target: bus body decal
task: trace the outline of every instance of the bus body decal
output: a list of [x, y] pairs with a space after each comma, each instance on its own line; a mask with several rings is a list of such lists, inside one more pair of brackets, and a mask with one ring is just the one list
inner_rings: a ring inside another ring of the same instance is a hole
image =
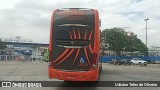
[[90, 60], [89, 60], [86, 48], [84, 48], [85, 55], [88, 61], [89, 65], [91, 65], [90, 62]]
[[72, 64], [72, 67], [75, 62], [80, 52], [80, 49], [78, 49], [76, 55]]
[[91, 38], [93, 30], [92, 30], [89, 36], [89, 40], [91, 40]]
[[[89, 49], [93, 55], [93, 50], [90, 42]], [[91, 38], [93, 30], [92, 31], [89, 36], [89, 40], [91, 41]]]
[[72, 54], [75, 49], [72, 49], [66, 57], [65, 55], [65, 59], [64, 57], [58, 64], [55, 65], [57, 66], [64, 61]]
[[52, 62], [54, 63], [64, 56], [69, 50], [70, 49], [66, 49], [57, 59]]
[[76, 39], [76, 34], [73, 28], [74, 35], [74, 39]]
[[79, 39], [81, 39], [80, 32], [78, 28], [78, 31]]
[[72, 39], [72, 35], [70, 31], [69, 30], [70, 36], [71, 40]]
[[86, 39], [87, 35], [87, 30], [86, 30], [84, 39]]

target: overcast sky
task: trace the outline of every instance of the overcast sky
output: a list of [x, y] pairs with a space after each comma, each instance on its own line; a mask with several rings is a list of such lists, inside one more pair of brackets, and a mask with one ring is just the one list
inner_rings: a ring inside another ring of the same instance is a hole
[[145, 23], [144, 19], [149, 17], [148, 26], [148, 42], [149, 46], [154, 44], [160, 46], [160, 0], [0, 0], [0, 38], [8, 38], [16, 36], [20, 36], [24, 39], [31, 39], [35, 42], [40, 42], [47, 43], [49, 40], [49, 32], [50, 22], [52, 11], [58, 8], [93, 8], [98, 10], [102, 21], [101, 29], [111, 28], [116, 27], [121, 27], [125, 29], [128, 31], [134, 32], [138, 37], [140, 39], [145, 43]]

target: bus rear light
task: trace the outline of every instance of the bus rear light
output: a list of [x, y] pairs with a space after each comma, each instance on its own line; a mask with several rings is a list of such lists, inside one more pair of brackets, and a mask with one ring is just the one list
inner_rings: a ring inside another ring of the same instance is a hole
[[93, 64], [92, 67], [95, 71], [97, 69], [97, 65], [95, 64]]
[[93, 58], [92, 65], [90, 69], [91, 70], [96, 70], [98, 67], [96, 61], [97, 63], [97, 53], [94, 52], [93, 54]]
[[91, 64], [96, 64], [97, 58], [97, 53], [93, 52], [93, 63]]
[[95, 64], [91, 65], [93, 66], [90, 66], [89, 70], [95, 70], [99, 67]]

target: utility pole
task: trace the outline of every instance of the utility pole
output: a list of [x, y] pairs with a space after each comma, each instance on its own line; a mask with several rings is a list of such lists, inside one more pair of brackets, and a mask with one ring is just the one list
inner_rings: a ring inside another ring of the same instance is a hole
[[143, 20], [146, 21], [146, 48], [147, 46], [147, 21], [150, 19], [147, 18]]

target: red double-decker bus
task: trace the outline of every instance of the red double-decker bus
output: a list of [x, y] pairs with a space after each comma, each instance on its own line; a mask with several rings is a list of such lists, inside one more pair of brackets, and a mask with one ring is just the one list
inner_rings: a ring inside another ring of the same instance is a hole
[[99, 51], [100, 43], [99, 16], [98, 11], [94, 9], [78, 8], [66, 8], [64, 9], [58, 9], [54, 11], [53, 12], [51, 20], [50, 32], [49, 53], [49, 61], [48, 74], [50, 79], [54, 78], [67, 81], [98, 81], [100, 76], [100, 73], [102, 69], [102, 65], [100, 61], [99, 60]]

